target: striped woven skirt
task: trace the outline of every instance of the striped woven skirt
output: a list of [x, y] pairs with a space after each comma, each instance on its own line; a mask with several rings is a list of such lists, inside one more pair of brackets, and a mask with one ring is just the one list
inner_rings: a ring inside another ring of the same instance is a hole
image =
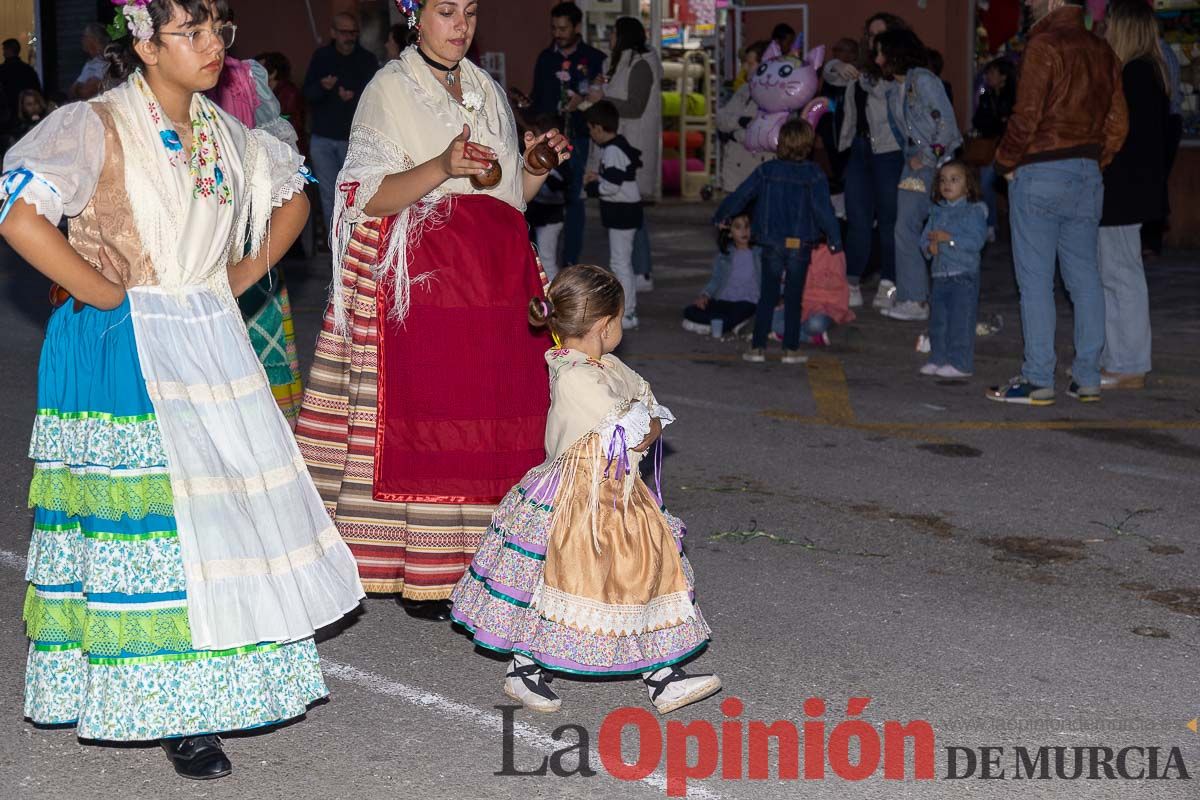
[[375, 453], [378, 411], [379, 319], [377, 309], [377, 285], [371, 270], [381, 249], [382, 237], [378, 220], [358, 225], [340, 272], [351, 310], [351, 335], [346, 338], [334, 332], [331, 308], [326, 311], [296, 430], [297, 442], [322, 499], [359, 564], [360, 579], [366, 592], [399, 594], [413, 600], [445, 600], [468, 567], [490, 523], [494, 505], [385, 502], [374, 500]]
[[29, 644], [24, 713], [34, 724], [76, 724], [79, 738], [105, 740], [147, 740], [253, 728], [300, 716], [311, 703], [327, 694], [312, 640], [254, 645], [222, 651], [192, 649], [183, 561], [175, 523], [172, 492], [161, 435], [138, 359], [128, 300], [112, 312], [64, 305], [51, 318], [39, 366], [38, 410], [29, 453], [35, 464], [29, 500], [35, 514], [28, 564], [24, 617]]

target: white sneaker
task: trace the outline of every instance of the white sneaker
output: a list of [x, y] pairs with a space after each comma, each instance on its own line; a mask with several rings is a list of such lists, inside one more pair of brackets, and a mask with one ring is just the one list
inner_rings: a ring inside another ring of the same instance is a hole
[[879, 282], [876, 294], [873, 301], [873, 307], [878, 310], [889, 309], [894, 305], [895, 299], [896, 287], [893, 281], [884, 279]]
[[635, 275], [635, 290], [638, 292], [646, 292], [654, 290], [654, 281], [649, 275]]
[[953, 365], [946, 364], [937, 369], [936, 374], [938, 377], [947, 378], [964, 378], [971, 377], [973, 373], [963, 372], [952, 366]]
[[561, 699], [546, 685], [549, 677], [532, 659], [515, 653], [504, 682], [504, 693], [510, 698], [520, 703], [526, 708], [537, 712], [550, 713], [558, 711], [561, 706]]
[[682, 322], [682, 328], [686, 331], [703, 335], [711, 335], [711, 326], [685, 319]]
[[765, 350], [760, 348], [752, 348], [742, 353], [742, 360], [753, 363], [763, 363], [766, 361]]
[[849, 287], [849, 302], [848, 304], [850, 308], [860, 308], [863, 304], [863, 298], [861, 288], [858, 284], [851, 284]]
[[800, 364], [805, 364], [809, 361], [808, 356], [801, 354], [799, 350], [785, 350], [780, 363], [793, 365]]
[[881, 314], [887, 318], [903, 321], [926, 321], [929, 317], [929, 309], [927, 304], [915, 301], [902, 301], [896, 303], [890, 308], [881, 309]]
[[622, 320], [622, 330], [636, 330], [639, 325], [639, 321], [637, 315], [625, 315]]
[[652, 703], [660, 714], [665, 714], [708, 697], [721, 689], [721, 681], [717, 676], [708, 674], [689, 676], [676, 666], [662, 668], [652, 673], [643, 673], [642, 677], [647, 689]]
[[939, 374], [939, 370], [943, 367], [932, 362], [928, 362], [919, 369], [919, 374], [925, 376], [933, 376]]

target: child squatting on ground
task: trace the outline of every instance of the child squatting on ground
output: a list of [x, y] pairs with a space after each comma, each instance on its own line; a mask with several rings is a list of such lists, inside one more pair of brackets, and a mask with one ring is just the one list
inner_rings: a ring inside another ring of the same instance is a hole
[[632, 260], [635, 234], [643, 225], [643, 214], [636, 173], [642, 168], [641, 151], [633, 147], [618, 131], [620, 118], [616, 106], [608, 101], [600, 101], [588, 108], [585, 115], [591, 139], [599, 148], [600, 173], [589, 172], [584, 175], [584, 184], [588, 197], [599, 198], [602, 224], [608, 231], [610, 268], [620, 282], [625, 298], [624, 315], [620, 322], [623, 329], [638, 328], [636, 286]]
[[751, 221], [749, 213], [741, 213], [732, 218], [728, 229], [721, 229], [719, 233], [719, 251], [714, 260], [711, 279], [694, 303], [683, 310], [683, 328], [694, 333], [719, 335], [723, 332], [732, 332], [739, 325], [754, 317], [760, 294], [761, 262], [762, 249], [751, 244]]
[[841, 232], [832, 207], [828, 182], [821, 169], [808, 160], [814, 144], [814, 131], [804, 120], [792, 120], [783, 125], [779, 134], [776, 159], [762, 164], [731, 194], [723, 200], [713, 217], [713, 223], [723, 226], [754, 202], [752, 229], [754, 241], [763, 248], [761, 292], [757, 307], [751, 349], [742, 355], [746, 361], [763, 362], [775, 306], [779, 298], [781, 276], [786, 274], [786, 287], [784, 291], [785, 323], [783, 364], [804, 364], [808, 359], [799, 353], [802, 297], [811, 254], [823, 232], [832, 252], [841, 250]]
[[531, 300], [530, 323], [550, 328], [557, 345], [545, 355], [550, 370], [551, 406], [546, 424], [546, 462], [530, 471], [499, 505], [474, 560], [452, 595], [454, 621], [471, 631], [476, 644], [511, 656], [503, 691], [532, 711], [558, 711], [562, 701], [549, 687], [546, 670], [585, 675], [641, 675], [655, 709], [664, 714], [714, 694], [722, 685], [715, 675], [686, 675], [678, 664], [706, 647], [711, 632], [693, 599], [693, 572], [682, 550], [683, 524], [662, 510], [661, 501], [640, 478], [639, 463], [674, 416], [657, 402], [646, 381], [611, 354], [622, 339], [623, 289], [615, 276], [598, 266], [578, 265], [563, 269], [552, 283], [546, 300]]
[[[551, 170], [545, 182], [535, 197], [527, 204], [526, 219], [534, 234], [534, 239], [543, 269], [548, 279], [553, 280], [559, 269], [558, 253], [560, 237], [564, 227], [566, 201], [572, 166], [568, 160]], [[558, 115], [540, 114], [533, 121], [531, 128], [534, 135], [542, 135], [554, 130], [563, 130], [562, 122]]]
[[953, 160], [942, 166], [934, 182], [933, 203], [922, 237], [923, 248], [932, 260], [932, 284], [929, 331], [931, 351], [929, 360], [920, 370], [921, 374], [949, 378], [969, 377], [973, 372], [974, 346], [979, 299], [981, 252], [986, 243], [988, 212], [977, 176], [963, 161]]

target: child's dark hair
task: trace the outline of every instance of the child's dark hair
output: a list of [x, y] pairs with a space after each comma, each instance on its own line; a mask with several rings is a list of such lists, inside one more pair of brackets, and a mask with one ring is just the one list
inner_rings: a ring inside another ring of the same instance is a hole
[[613, 273], [601, 267], [590, 265], [574, 265], [562, 269], [551, 283], [545, 299], [535, 297], [529, 302], [528, 322], [535, 327], [546, 327], [561, 340], [568, 338], [584, 336], [598, 320], [619, 315], [623, 309], [624, 297], [621, 284]]
[[950, 168], [957, 168], [963, 170], [966, 187], [966, 197], [969, 202], [980, 202], [983, 197], [981, 182], [976, 171], [961, 159], [953, 159], [940, 166], [933, 181], [931, 196], [934, 203], [938, 203], [943, 199], [940, 188], [940, 179], [942, 172]]
[[719, 228], [718, 235], [718, 246], [719, 250], [723, 255], [728, 254], [733, 243], [732, 228], [732, 224], [739, 219], [745, 219], [749, 225], [751, 218], [751, 213], [747, 210], [734, 215], [729, 220], [730, 226]]
[[777, 157], [782, 160], [802, 161], [809, 158], [813, 149], [815, 141], [815, 133], [811, 125], [805, 119], [793, 119], [786, 122], [780, 129], [776, 153]]
[[289, 60], [283, 53], [276, 51], [270, 51], [259, 54], [254, 59], [261, 63], [266, 70], [269, 76], [274, 75], [278, 81], [291, 81], [291, 65]]
[[590, 125], [596, 125], [606, 132], [613, 133], [618, 132], [620, 117], [616, 106], [608, 100], [601, 100], [588, 108], [584, 113], [585, 121]]
[[[204, 0], [152, 0], [146, 6], [153, 24], [154, 34], [150, 40], [161, 46], [162, 40], [159, 31], [171, 21], [177, 8], [186, 13], [186, 24], [193, 25], [209, 22], [227, 21], [233, 18], [227, 0], [213, 0], [211, 13], [209, 3]], [[104, 54], [108, 64], [104, 82], [105, 88], [111, 88], [121, 83], [135, 71], [145, 65], [134, 49], [136, 40], [128, 30], [121, 38], [111, 41]], [[117, 13], [122, 13], [119, 6], [113, 6]]]
[[553, 113], [547, 113], [543, 112], [535, 115], [530, 122], [530, 128], [537, 134], [543, 134], [555, 129], [562, 131], [564, 127], [561, 115]]

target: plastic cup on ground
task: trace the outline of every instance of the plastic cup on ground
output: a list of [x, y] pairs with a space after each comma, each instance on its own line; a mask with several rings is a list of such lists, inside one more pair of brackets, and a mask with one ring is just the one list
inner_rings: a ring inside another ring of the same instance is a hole
[[713, 318], [710, 323], [711, 329], [711, 335], [715, 338], [720, 339], [723, 337], [724, 329], [724, 320], [721, 318]]

